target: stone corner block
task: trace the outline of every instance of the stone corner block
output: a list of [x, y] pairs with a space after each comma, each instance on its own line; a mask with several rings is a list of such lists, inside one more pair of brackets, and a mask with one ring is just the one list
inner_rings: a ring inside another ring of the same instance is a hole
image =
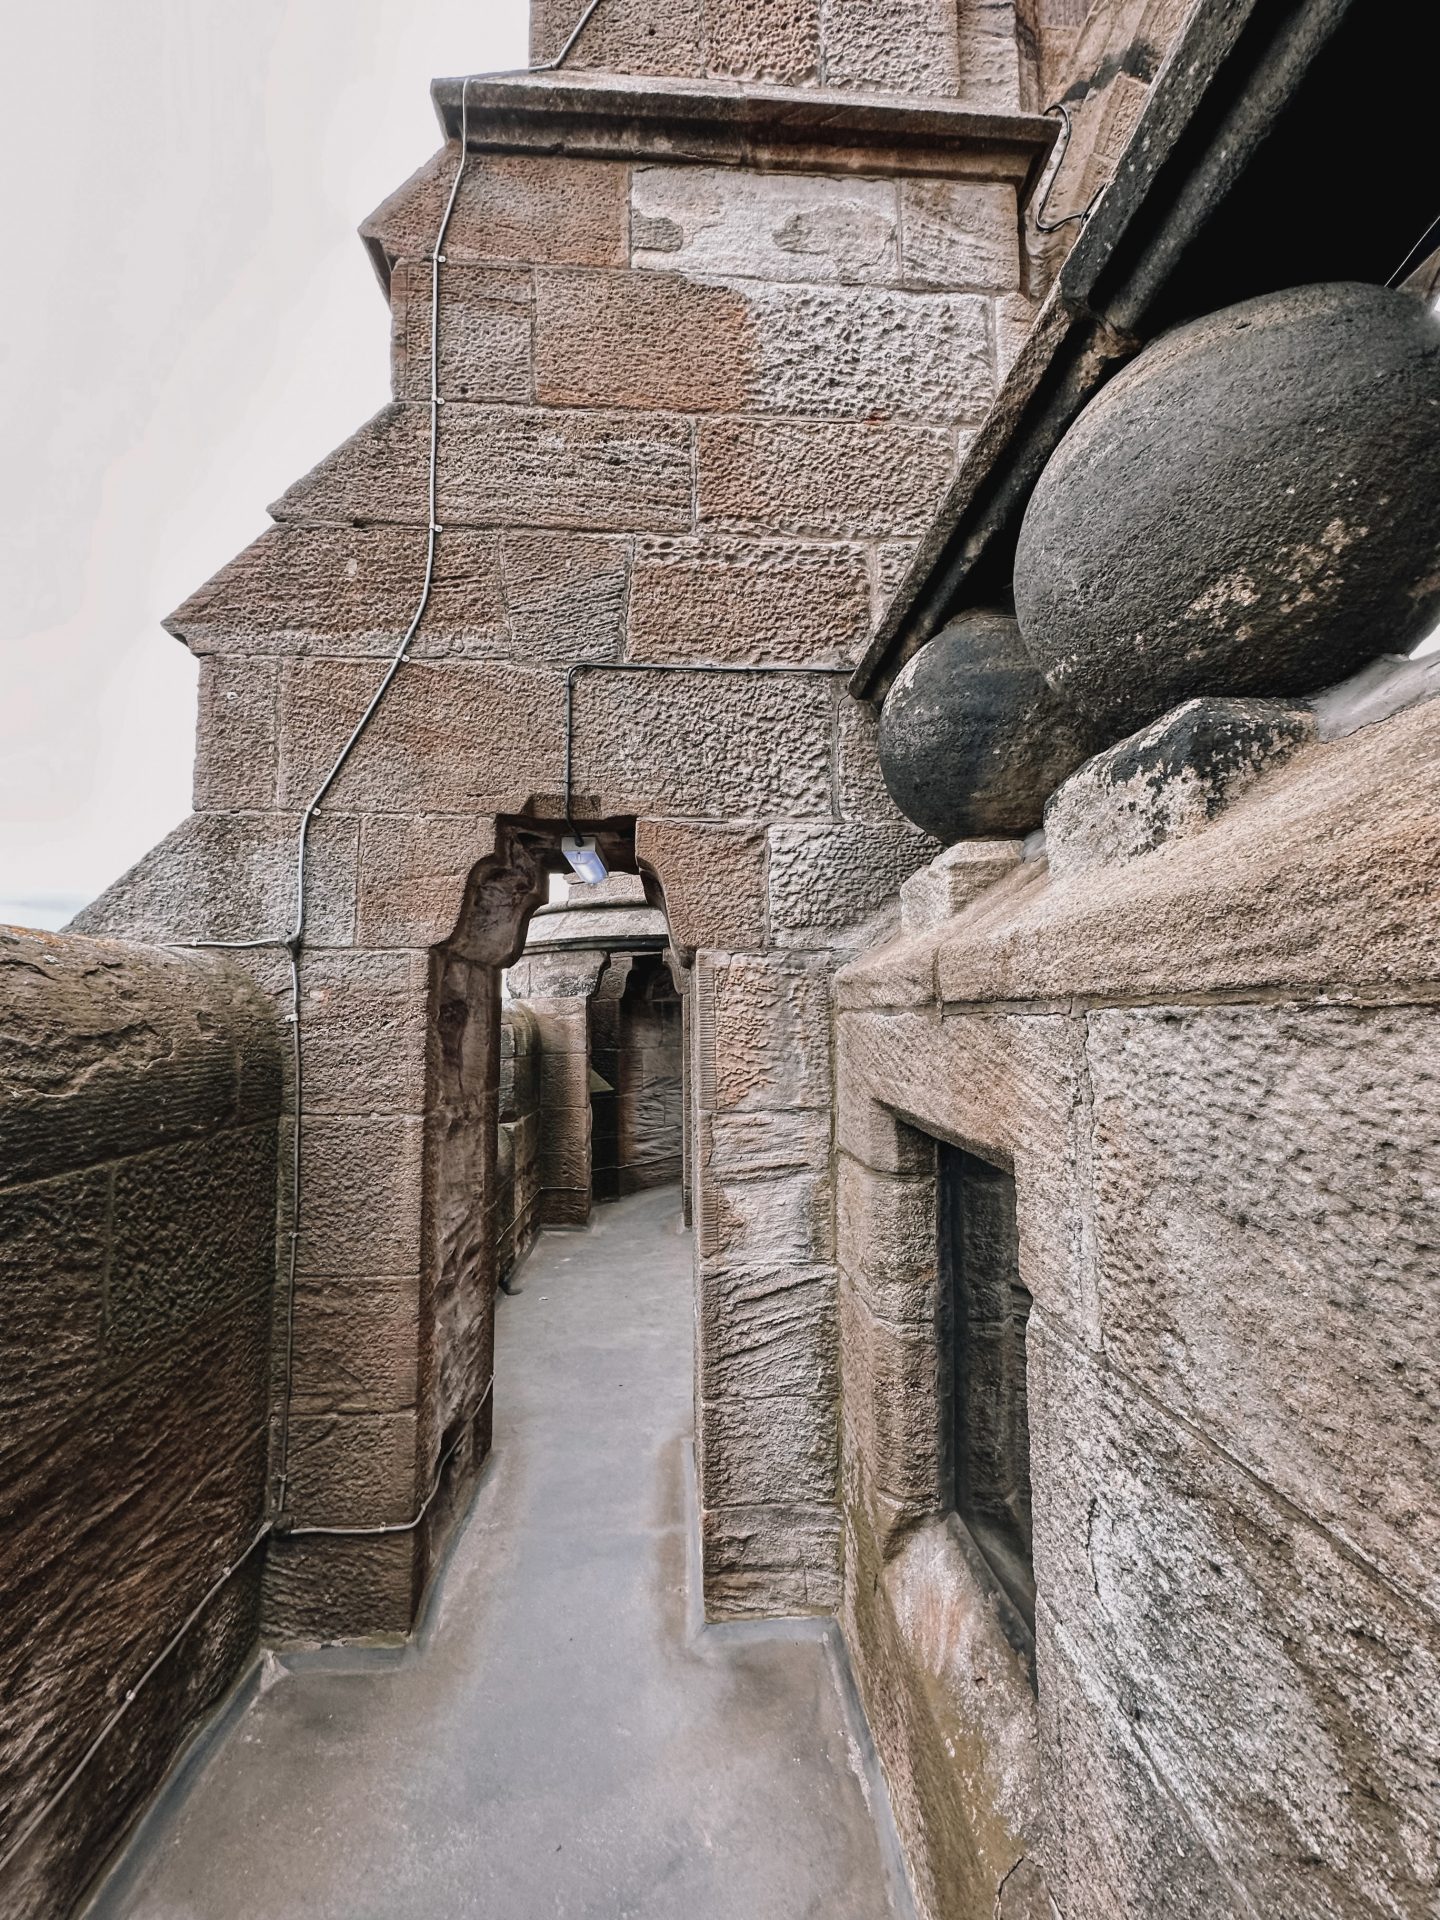
[[930, 932], [960, 912], [969, 902], [1011, 870], [1024, 857], [1022, 840], [997, 839], [959, 841], [903, 883], [900, 890], [902, 931], [907, 935]]

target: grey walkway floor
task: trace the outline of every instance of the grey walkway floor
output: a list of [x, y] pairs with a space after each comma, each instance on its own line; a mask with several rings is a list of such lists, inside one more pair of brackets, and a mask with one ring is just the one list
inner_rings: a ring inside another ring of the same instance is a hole
[[446, 1572], [425, 1645], [386, 1671], [287, 1671], [248, 1708], [174, 1806], [153, 1820], [92, 1920], [139, 1920], [532, 1920], [885, 1920], [894, 1910], [854, 1734], [824, 1640], [796, 1630], [696, 1629], [687, 1600], [686, 1444], [691, 1428], [692, 1295], [689, 1238], [680, 1234], [674, 1189], [605, 1207], [585, 1234], [545, 1234], [500, 1311], [496, 1454]]

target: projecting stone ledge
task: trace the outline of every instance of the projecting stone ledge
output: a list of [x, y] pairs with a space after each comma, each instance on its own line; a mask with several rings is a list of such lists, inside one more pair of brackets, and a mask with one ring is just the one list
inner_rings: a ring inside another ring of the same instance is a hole
[[447, 139], [460, 138], [462, 87], [466, 90], [470, 149], [563, 153], [572, 158], [632, 157], [825, 171], [984, 177], [1026, 183], [1051, 149], [1059, 122], [1035, 114], [976, 112], [944, 98], [883, 96], [818, 88], [786, 88], [722, 82], [548, 73], [437, 79], [431, 90]]

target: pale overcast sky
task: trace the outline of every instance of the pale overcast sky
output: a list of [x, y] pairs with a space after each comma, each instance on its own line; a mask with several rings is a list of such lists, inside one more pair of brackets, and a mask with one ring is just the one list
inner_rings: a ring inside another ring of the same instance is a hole
[[521, 0], [50, 0], [10, 14], [0, 60], [0, 177], [7, 179], [7, 291], [0, 363], [0, 920], [55, 927], [141, 855], [189, 811], [196, 665], [158, 621], [266, 525], [265, 506], [387, 398], [388, 314], [355, 225], [440, 145], [427, 85], [433, 76], [523, 65], [528, 6]]

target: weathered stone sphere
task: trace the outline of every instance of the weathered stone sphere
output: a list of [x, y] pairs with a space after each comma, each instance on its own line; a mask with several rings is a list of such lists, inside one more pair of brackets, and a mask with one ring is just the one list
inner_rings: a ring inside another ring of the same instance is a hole
[[1053, 689], [1113, 732], [1130, 731], [1194, 695], [1300, 695], [1342, 678], [1379, 652], [1405, 651], [1440, 612], [1440, 324], [1413, 295], [1363, 284], [1330, 284], [1265, 295], [1189, 323], [1156, 340], [1102, 390], [1070, 428], [1040, 478], [1023, 521], [1014, 570], [1015, 603], [1026, 647]]
[[882, 708], [877, 741], [881, 770], [891, 798], [911, 820], [947, 844], [960, 838], [1025, 833], [1040, 825], [1047, 795], [1101, 745], [1094, 730], [1051, 692], [1026, 654], [1015, 620], [1007, 614], [981, 610], [960, 615], [907, 662], [893, 684]]

